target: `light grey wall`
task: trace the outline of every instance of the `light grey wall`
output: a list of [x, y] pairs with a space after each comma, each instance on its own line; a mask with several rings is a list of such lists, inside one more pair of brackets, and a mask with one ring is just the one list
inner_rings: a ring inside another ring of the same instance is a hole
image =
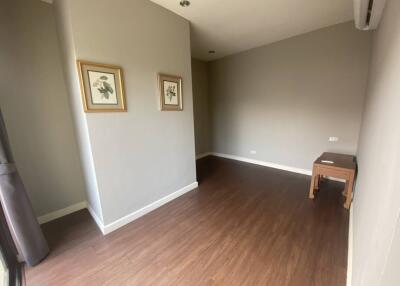
[[64, 76], [69, 95], [69, 99], [71, 107], [71, 113], [74, 120], [75, 131], [78, 143], [80, 154], [80, 159], [86, 187], [86, 193], [88, 205], [93, 215], [97, 217], [100, 223], [103, 223], [103, 215], [101, 203], [93, 159], [86, 116], [82, 108], [82, 101], [80, 95], [79, 77], [77, 73], [75, 45], [72, 28], [70, 7], [67, 1], [54, 1], [54, 10], [56, 15], [58, 35], [62, 54]]
[[391, 246], [386, 260], [385, 267], [381, 281], [380, 285], [387, 286], [396, 286], [400, 285], [400, 276], [399, 272], [400, 258], [400, 220], [397, 219], [396, 229], [391, 242]]
[[[189, 22], [167, 10], [147, 0], [116, 0], [111, 2], [106, 0], [56, 0], [57, 11], [65, 9], [61, 14], [67, 17], [59, 26], [69, 26], [70, 30], [63, 34], [70, 40], [70, 67], [74, 64], [74, 58], [104, 63], [119, 65], [123, 68], [128, 113], [108, 113], [84, 114], [83, 119], [75, 116], [81, 125], [87, 124], [87, 128], [103, 216], [104, 223], [108, 224], [188, 185], [196, 181], [191, 68]], [[184, 112], [158, 112], [157, 77], [158, 72], [183, 76]], [[80, 97], [76, 74], [72, 68], [68, 70], [73, 101]], [[80, 113], [83, 106], [73, 105], [76, 113]], [[118, 21], [104, 21], [111, 16], [118, 17]]]
[[[356, 151], [369, 64], [371, 35], [367, 32], [356, 31], [353, 23], [349, 22], [312, 32], [215, 61], [211, 62], [209, 80], [213, 122], [212, 129], [213, 151], [250, 158], [310, 170], [314, 159], [324, 151], [334, 151], [354, 154]], [[327, 142], [329, 136], [336, 136], [341, 139], [336, 143]], [[255, 150], [257, 155], [250, 154], [250, 150]]]
[[363, 118], [358, 155], [359, 172], [353, 206], [354, 229], [353, 246], [353, 286], [366, 285], [376, 286], [374, 285], [391, 286], [400, 285], [400, 274], [398, 270], [400, 265], [399, 240], [400, 192], [398, 181], [400, 170], [400, 46], [400, 2], [396, 0], [388, 0], [384, 12], [383, 19], [378, 30], [374, 33], [372, 58], [366, 103]]
[[193, 93], [194, 120], [195, 136], [196, 156], [211, 151], [211, 135], [210, 137], [211, 120], [210, 116], [211, 116], [210, 110], [208, 78], [208, 67], [207, 63], [196, 59], [192, 59], [192, 71]]
[[54, 17], [51, 5], [35, 0], [6, 0], [0, 2], [0, 87], [0, 103], [7, 127], [15, 159], [35, 211], [38, 216], [60, 209], [85, 200], [84, 186], [76, 141], [73, 130], [66, 89], [63, 79]]

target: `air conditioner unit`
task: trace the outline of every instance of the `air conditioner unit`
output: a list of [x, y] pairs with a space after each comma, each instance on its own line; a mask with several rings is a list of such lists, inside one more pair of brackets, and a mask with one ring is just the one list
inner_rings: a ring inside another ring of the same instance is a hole
[[354, 10], [355, 24], [357, 29], [364, 30], [372, 30], [377, 28], [379, 24], [382, 15], [386, 0], [353, 0], [354, 4]]

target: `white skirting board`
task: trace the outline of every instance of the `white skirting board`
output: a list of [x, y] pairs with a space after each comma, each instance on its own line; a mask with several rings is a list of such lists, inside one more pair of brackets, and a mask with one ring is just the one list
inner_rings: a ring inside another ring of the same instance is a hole
[[45, 215], [38, 217], [39, 224], [42, 224], [69, 214], [70, 214], [79, 210], [87, 208], [92, 217], [100, 230], [104, 235], [108, 234], [121, 227], [156, 209], [169, 202], [198, 187], [198, 182], [194, 182], [150, 204], [119, 219], [111, 223], [104, 225], [102, 221], [96, 214], [91, 207], [86, 201], [81, 202], [70, 206]]
[[[294, 167], [264, 161], [233, 155], [221, 153], [212, 152], [208, 152], [206, 153], [200, 154], [196, 156], [196, 159], [200, 159], [209, 156], [213, 156], [225, 158], [244, 162], [263, 166], [282, 170], [296, 173], [310, 176], [312, 175], [312, 171], [311, 170]], [[331, 177], [326, 177], [327, 179], [336, 181], [341, 182], [345, 182], [344, 180]]]
[[349, 222], [348, 242], [348, 250], [347, 269], [347, 273], [346, 286], [351, 286], [352, 284], [352, 270], [353, 250], [353, 208], [351, 205], [350, 209]]
[[90, 214], [95, 222], [97, 226], [103, 234], [104, 236], [104, 227], [103, 222], [97, 215], [93, 209], [90, 205], [89, 203], [87, 208]]
[[86, 208], [87, 208], [87, 204], [86, 200], [81, 202], [77, 203], [67, 207], [50, 213], [40, 216], [37, 218], [39, 223], [42, 224], [59, 218], [64, 216]]
[[206, 157], [212, 155], [212, 153], [211, 152], [208, 152], [204, 153], [196, 155], [196, 160]]
[[108, 224], [103, 227], [102, 231], [104, 235], [108, 234], [121, 227], [131, 222], [152, 211], [173, 200], [194, 189], [198, 187], [198, 182], [194, 182], [186, 186], [173, 193], [166, 196], [144, 207], [125, 216], [113, 222]]
[[311, 176], [312, 173], [311, 170], [304, 169], [278, 164], [249, 158], [232, 155], [212, 152], [211, 155], [224, 158], [231, 159], [235, 160], [249, 163], [273, 168], [287, 171], [302, 174]]

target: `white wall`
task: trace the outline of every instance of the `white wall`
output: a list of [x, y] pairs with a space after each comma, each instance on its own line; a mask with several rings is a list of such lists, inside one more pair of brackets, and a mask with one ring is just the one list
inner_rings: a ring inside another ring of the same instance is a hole
[[[303, 169], [311, 169], [313, 161], [324, 151], [332, 151], [355, 154], [357, 146], [369, 64], [371, 37], [370, 33], [356, 30], [353, 23], [349, 22], [312, 32], [231, 56], [210, 63], [209, 85], [213, 119], [212, 128], [213, 151], [260, 160]], [[341, 140], [336, 143], [328, 142], [329, 136], [337, 136]], [[257, 155], [250, 154], [250, 150], [255, 150]]]
[[79, 78], [77, 73], [75, 45], [72, 28], [70, 8], [67, 1], [55, 1], [54, 6], [57, 22], [58, 35], [62, 53], [64, 77], [68, 90], [72, 116], [74, 120], [75, 132], [77, 137], [83, 174], [85, 179], [87, 200], [89, 208], [93, 216], [97, 218], [97, 223], [103, 224], [103, 214], [93, 159], [86, 116], [82, 108], [82, 101], [79, 95], [80, 91]]
[[372, 59], [369, 79], [367, 99], [364, 112], [358, 155], [359, 171], [353, 206], [354, 216], [353, 272], [352, 285], [391, 286], [400, 285], [400, 274], [398, 270], [400, 265], [399, 240], [400, 190], [398, 182], [400, 171], [400, 22], [400, 2], [396, 0], [388, 0], [379, 29], [374, 33]]
[[208, 74], [208, 66], [207, 62], [199, 61], [201, 60], [192, 59], [192, 70], [193, 92], [194, 121], [195, 131], [195, 143], [196, 155], [200, 155], [211, 151], [211, 110], [209, 97]]
[[[70, 68], [66, 72], [69, 78], [70, 94], [74, 103], [81, 96], [77, 82], [76, 71], [72, 67], [76, 59], [88, 60], [103, 63], [119, 65], [123, 68], [128, 112], [124, 113], [100, 113], [75, 116], [78, 125], [83, 125], [87, 131], [90, 146], [85, 146], [91, 153], [103, 216], [104, 224], [108, 224], [184, 187], [196, 181], [195, 164], [192, 88], [189, 25], [188, 21], [165, 9], [147, 0], [116, 0], [111, 2], [106, 0], [56, 0], [56, 10], [61, 22], [59, 26], [64, 42], [69, 42], [65, 51]], [[183, 80], [184, 112], [158, 112], [157, 77], [158, 72], [182, 76]], [[82, 106], [78, 104], [73, 104], [75, 114], [81, 114]], [[80, 145], [88, 143], [81, 140]]]
[[389, 253], [387, 257], [383, 274], [381, 281], [381, 285], [388, 286], [396, 286], [400, 285], [400, 276], [399, 272], [400, 258], [400, 221], [398, 217], [397, 219], [396, 230], [393, 237], [391, 241], [391, 247]]
[[73, 129], [65, 83], [63, 79], [61, 65], [59, 49], [52, 6], [37, 0], [5, 0], [0, 2], [0, 103], [18, 168], [34, 208], [36, 215], [40, 216], [66, 207], [85, 200], [84, 182], [82, 177], [76, 140]]

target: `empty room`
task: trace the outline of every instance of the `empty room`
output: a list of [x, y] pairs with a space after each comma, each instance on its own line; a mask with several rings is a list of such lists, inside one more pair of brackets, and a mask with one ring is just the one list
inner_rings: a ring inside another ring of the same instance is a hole
[[218, 0], [0, 0], [0, 224], [0, 286], [108, 285], [145, 286], [193, 286], [212, 285], [235, 286], [400, 286], [400, 188], [396, 180], [400, 172], [400, 0]]

